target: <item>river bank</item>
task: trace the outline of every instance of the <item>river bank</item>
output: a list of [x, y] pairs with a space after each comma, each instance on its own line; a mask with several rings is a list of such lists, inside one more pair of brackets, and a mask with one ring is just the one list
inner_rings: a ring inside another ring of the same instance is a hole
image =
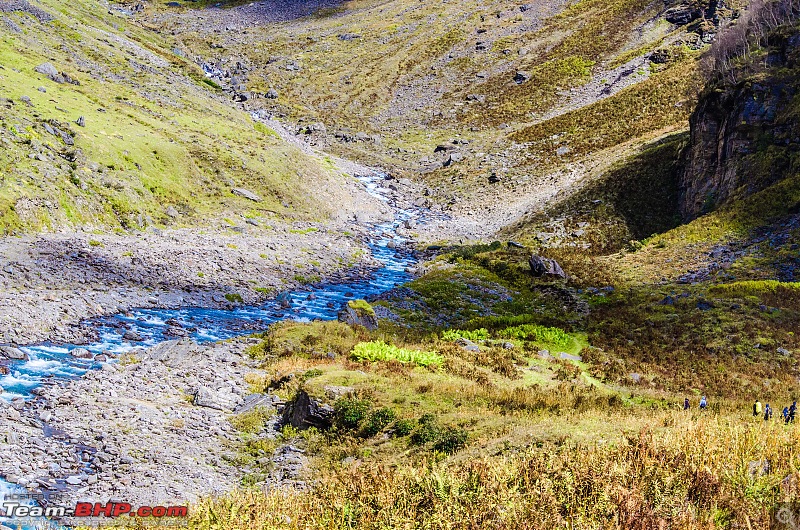
[[[50, 314], [55, 323], [82, 299], [80, 319], [95, 312], [105, 316], [73, 325], [55, 324], [64, 345], [42, 344], [18, 349], [27, 359], [8, 361], [8, 373], [1, 378], [8, 401], [0, 419], [0, 437], [6, 437], [0, 472], [10, 483], [47, 494], [60, 490], [72, 500], [104, 501], [122, 498], [133, 504], [182, 503], [232, 490], [248, 471], [235, 463], [235, 447], [241, 436], [230, 424], [230, 415], [259, 404], [274, 408], [275, 397], [250, 393], [245, 376], [265, 377], [244, 351], [249, 339], [236, 339], [282, 319], [333, 319], [346, 301], [376, 294], [408, 281], [414, 262], [410, 240], [402, 236], [430, 219], [425, 211], [398, 208], [397, 187], [385, 187], [387, 177], [377, 174], [360, 179], [368, 193], [393, 214], [390, 222], [355, 218], [351, 232], [343, 233], [322, 227], [272, 228], [271, 239], [254, 240], [237, 231], [236, 245], [224, 242], [231, 234], [196, 234], [191, 231], [153, 232], [128, 239], [98, 235], [86, 240], [64, 236], [38, 239], [48, 243], [25, 247], [5, 273], [19, 282], [10, 284], [30, 307], [30, 320], [19, 319], [20, 310], [6, 307], [6, 321], [30, 322], [28, 338], [47, 331], [46, 322], [33, 323], [37, 315]], [[276, 468], [269, 487], [295, 483], [302, 466], [302, 452], [289, 445], [271, 455]], [[303, 291], [288, 291], [311, 265], [320, 283]], [[264, 300], [240, 294], [246, 288], [266, 296], [282, 293], [274, 303], [251, 305]], [[194, 277], [201, 268], [214, 271], [212, 289], [199, 287], [206, 275]], [[50, 277], [72, 287], [53, 295]], [[52, 311], [37, 301], [38, 289], [47, 294]], [[254, 254], [272, 266], [246, 266]], [[278, 417], [274, 417], [266, 434], [277, 437]], [[186, 240], [220, 246], [210, 252], [208, 246], [185, 244]], [[271, 291], [254, 290], [252, 278], [260, 285], [270, 285]], [[127, 305], [146, 298], [140, 308]], [[37, 263], [37, 273], [25, 267]], [[177, 333], [184, 337], [180, 342], [172, 339]], [[294, 284], [284, 278], [294, 273]]]
[[[85, 344], [96, 339], [96, 332], [82, 323], [85, 319], [124, 312], [132, 308], [161, 308], [200, 307], [230, 309], [239, 303], [252, 305], [262, 303], [280, 292], [322, 282], [337, 283], [363, 277], [382, 265], [372, 255], [368, 243], [374, 224], [391, 220], [395, 210], [412, 208], [413, 183], [380, 176], [370, 181], [371, 189], [361, 186], [357, 211], [349, 204], [336, 219], [315, 223], [294, 223], [244, 219], [198, 228], [149, 229], [138, 233], [111, 233], [81, 232], [44, 234], [0, 239], [0, 344], [27, 344], [45, 341], [60, 343]], [[396, 226], [398, 234], [410, 235], [417, 226], [415, 215], [410, 215], [407, 226]]]
[[[236, 465], [236, 446], [240, 435], [230, 424], [230, 413], [250, 410], [256, 405], [271, 408], [280, 400], [270, 395], [249, 395], [246, 376], [265, 377], [257, 363], [244, 352], [250, 340], [240, 340], [201, 345], [189, 340], [165, 342], [147, 350], [134, 350], [118, 363], [111, 363], [65, 384], [45, 385], [39, 388], [34, 399], [23, 406], [5, 406], [0, 423], [0, 436], [5, 442], [0, 448], [0, 471], [8, 480], [33, 491], [63, 493], [58, 505], [73, 506], [77, 500], [106, 503], [110, 499], [120, 499], [135, 505], [184, 505], [204, 495], [215, 495], [234, 489], [248, 470]], [[298, 466], [282, 466], [276, 463], [275, 486], [294, 482]], [[264, 435], [277, 436], [274, 427]]]

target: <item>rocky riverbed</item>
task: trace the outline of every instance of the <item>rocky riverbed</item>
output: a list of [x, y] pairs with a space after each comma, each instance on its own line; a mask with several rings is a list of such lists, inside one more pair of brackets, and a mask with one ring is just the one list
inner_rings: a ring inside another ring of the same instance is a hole
[[[5, 405], [0, 413], [0, 436], [5, 442], [0, 448], [0, 474], [31, 491], [64, 491], [67, 501], [58, 504], [71, 505], [76, 501], [107, 502], [111, 499], [120, 499], [135, 505], [183, 505], [205, 495], [220, 494], [236, 488], [246, 470], [232, 464], [240, 434], [230, 424], [230, 414], [243, 412], [258, 406], [272, 408], [282, 404], [276, 396], [250, 393], [245, 378], [246, 374], [264, 375], [257, 362], [244, 353], [250, 339], [242, 339], [200, 346], [189, 340], [165, 342], [146, 350], [134, 350], [117, 363], [104, 365], [102, 370], [88, 372], [83, 378], [42, 386], [34, 399], [27, 402], [20, 400]], [[288, 445], [275, 453], [271, 485], [295, 485], [304, 460], [301, 450]], [[276, 416], [263, 436], [274, 436], [278, 425]]]
[[[236, 303], [255, 304], [275, 296], [278, 292], [321, 281], [338, 282], [363, 276], [381, 265], [373, 257], [368, 245], [369, 238], [374, 236], [374, 224], [392, 218], [392, 212], [412, 205], [407, 198], [415, 192], [412, 182], [389, 178], [372, 184], [385, 200], [381, 201], [374, 196], [348, 219], [322, 223], [287, 223], [243, 222], [217, 227], [163, 229], [151, 228], [140, 233], [118, 234], [83, 232], [47, 234], [0, 239], [0, 343], [26, 344], [46, 340], [77, 344], [93, 340], [93, 330], [80, 323], [87, 318], [123, 312], [132, 307], [151, 308], [203, 307], [230, 308]], [[413, 217], [396, 231], [410, 237], [419, 228]]]

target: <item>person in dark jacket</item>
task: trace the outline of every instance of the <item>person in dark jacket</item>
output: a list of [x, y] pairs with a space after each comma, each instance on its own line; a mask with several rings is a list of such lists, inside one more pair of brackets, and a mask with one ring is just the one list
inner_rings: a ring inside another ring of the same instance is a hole
[[789, 416], [789, 421], [790, 423], [794, 423], [796, 412], [797, 407], [796, 405], [796, 401], [793, 401], [792, 405], [789, 408], [789, 412], [788, 410]]
[[764, 419], [765, 421], [769, 421], [772, 417], [773, 412], [768, 402], [765, 406], [764, 411]]
[[685, 410], [689, 410], [690, 408], [690, 402], [688, 396], [686, 399], [685, 397], [683, 409]]
[[701, 410], [705, 410], [707, 407], [707, 401], [705, 396], [702, 396], [699, 406]]
[[785, 406], [782, 412], [782, 417], [785, 423], [788, 424], [789, 422], [789, 408]]

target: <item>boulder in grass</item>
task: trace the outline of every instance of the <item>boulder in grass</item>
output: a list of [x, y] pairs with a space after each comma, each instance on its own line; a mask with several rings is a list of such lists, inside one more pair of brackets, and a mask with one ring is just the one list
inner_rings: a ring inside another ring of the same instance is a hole
[[568, 276], [566, 274], [556, 260], [546, 258], [536, 255], [532, 255], [529, 259], [529, 264], [531, 269], [531, 273], [536, 277], [554, 277], [564, 279]]
[[283, 413], [283, 418], [284, 422], [291, 425], [296, 428], [301, 429], [312, 427], [322, 430], [328, 429], [331, 426], [334, 412], [333, 408], [329, 405], [321, 403], [313, 398], [312, 399], [307, 392], [300, 390], [292, 401], [286, 404]]
[[341, 308], [338, 314], [338, 320], [352, 326], [356, 325], [361, 326], [369, 330], [373, 330], [377, 329], [378, 325], [377, 319], [374, 310], [370, 304], [364, 300], [351, 300]]
[[236, 195], [243, 197], [255, 202], [261, 202], [262, 198], [257, 194], [251, 191], [244, 188], [232, 188], [231, 192]]

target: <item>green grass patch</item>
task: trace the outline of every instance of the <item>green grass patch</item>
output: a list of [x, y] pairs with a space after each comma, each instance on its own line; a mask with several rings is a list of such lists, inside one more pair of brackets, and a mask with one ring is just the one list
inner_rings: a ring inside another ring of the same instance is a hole
[[573, 338], [569, 334], [558, 328], [552, 327], [548, 327], [532, 324], [525, 324], [519, 326], [511, 327], [500, 331], [498, 335], [503, 338], [530, 341], [564, 347], [570, 346], [573, 342]]
[[362, 299], [348, 301], [348, 307], [356, 311], [358, 314], [363, 315], [375, 316], [375, 312], [373, 307], [366, 301]]
[[401, 363], [411, 363], [425, 367], [441, 365], [444, 359], [441, 355], [434, 351], [423, 351], [401, 348], [386, 343], [382, 341], [375, 341], [373, 342], [361, 342], [355, 346], [351, 355], [353, 359], [361, 361], [365, 360], [373, 362], [380, 361], [397, 361]]
[[467, 339], [472, 341], [489, 340], [489, 331], [484, 328], [473, 330], [464, 330], [452, 329], [443, 331], [441, 336], [444, 341], [455, 341], [461, 338]]

